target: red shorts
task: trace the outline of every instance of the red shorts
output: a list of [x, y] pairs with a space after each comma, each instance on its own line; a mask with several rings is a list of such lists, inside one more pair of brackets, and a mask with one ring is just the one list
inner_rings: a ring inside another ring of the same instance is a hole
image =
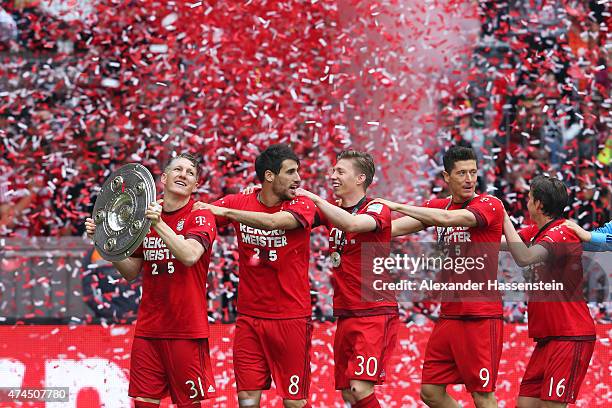
[[392, 354], [396, 345], [399, 326], [399, 316], [388, 315], [382, 315], [359, 317], [339, 317], [337, 324], [337, 328], [334, 340], [335, 384], [336, 390], [350, 389], [350, 380], [362, 380], [382, 384], [386, 376], [386, 365], [389, 358]]
[[243, 315], [239, 315], [236, 324], [233, 351], [234, 368], [237, 386], [237, 391], [266, 390], [270, 388], [272, 378], [275, 383], [278, 395], [284, 399], [299, 400], [308, 398], [310, 382], [310, 350], [313, 325], [310, 318], [280, 319], [261, 319]]
[[583, 341], [551, 340], [547, 342], [537, 343], [527, 366], [526, 371], [521, 383], [519, 395], [526, 397], [537, 398], [541, 400], [575, 404], [579, 390], [587, 371], [594, 348], [595, 341]]
[[499, 364], [502, 349], [503, 333], [502, 320], [494, 318], [468, 320], [441, 319], [437, 322], [429, 339], [426, 349], [422, 375], [422, 384], [464, 384], [469, 392], [491, 392], [495, 390]]
[[215, 397], [215, 386], [209, 354], [209, 348], [208, 339], [164, 339], [135, 337], [132, 346], [130, 370], [129, 396], [157, 399], [161, 399], [170, 394], [173, 403], [181, 407], [193, 407], [194, 402]]

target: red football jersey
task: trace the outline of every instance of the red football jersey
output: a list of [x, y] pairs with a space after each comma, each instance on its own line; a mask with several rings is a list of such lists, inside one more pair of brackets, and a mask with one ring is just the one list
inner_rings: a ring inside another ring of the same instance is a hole
[[[582, 244], [579, 238], [568, 228], [562, 225], [565, 220], [559, 219], [551, 223], [538, 235], [538, 228], [535, 224], [524, 228], [518, 233], [527, 245], [541, 245], [549, 251], [549, 262], [534, 265], [530, 266], [542, 281], [548, 281], [555, 280], [564, 284], [564, 293], [559, 294], [571, 300], [558, 299], [555, 301], [528, 301], [528, 328], [530, 337], [538, 339], [552, 337], [572, 337], [595, 336], [595, 326], [585, 301], [575, 299], [582, 298], [583, 283], [582, 252]], [[553, 293], [544, 293], [537, 296], [558, 297]]]
[[[267, 207], [258, 201], [258, 191], [250, 194], [239, 194], [229, 195], [213, 203], [214, 205], [241, 210], [268, 213], [275, 213], [279, 211], [287, 211], [294, 216], [301, 226], [292, 230], [262, 230], [236, 222], [232, 222], [238, 238], [239, 265], [240, 277], [238, 286], [237, 309], [239, 313], [260, 318], [287, 319], [311, 316], [311, 304], [309, 274], [310, 234], [316, 209], [313, 201], [305, 197], [299, 197], [286, 201], [275, 207]], [[229, 222], [220, 218], [219, 223]]]
[[[484, 267], [477, 277], [471, 276], [467, 273], [461, 274], [451, 272], [448, 278], [452, 282], [464, 282], [468, 279], [479, 282], [484, 282], [484, 287], [488, 288], [486, 280], [491, 279], [496, 279], [497, 275], [499, 251], [503, 230], [504, 210], [503, 205], [500, 200], [493, 196], [486, 194], [476, 195], [465, 207], [465, 203], [452, 203], [450, 198], [429, 200], [425, 203], [425, 207], [453, 210], [464, 208], [473, 213], [479, 223], [477, 227], [436, 227], [436, 237], [448, 250], [448, 256], [455, 259], [459, 258], [479, 260]], [[483, 291], [480, 295], [476, 293], [458, 292], [451, 296], [454, 301], [442, 301], [441, 308], [441, 317], [451, 318], [502, 317], [502, 310], [501, 293], [489, 291]], [[466, 300], [471, 296], [480, 297], [486, 297], [486, 301]], [[449, 295], [445, 293], [442, 297], [448, 299]]]
[[162, 219], [172, 230], [188, 239], [194, 239], [201, 243], [205, 249], [200, 259], [190, 268], [176, 259], [152, 227], [140, 247], [132, 256], [143, 258], [143, 273], [142, 298], [139, 308], [135, 335], [142, 337], [165, 338], [207, 338], [209, 334], [207, 307], [207, 277], [212, 245], [216, 235], [215, 217], [207, 210], [190, 211], [194, 203], [191, 199], [183, 208], [172, 212], [162, 212]]
[[[318, 211], [321, 224], [326, 226], [329, 230], [330, 253], [340, 251], [341, 261], [338, 267], [332, 267], [332, 275], [331, 280], [334, 291], [333, 304], [335, 316], [367, 316], [396, 313], [398, 306], [393, 291], [378, 291], [373, 288], [374, 280], [392, 281], [388, 275], [388, 271], [383, 272], [384, 276], [373, 274], [374, 258], [387, 258], [390, 254], [391, 228], [391, 213], [388, 207], [379, 203], [370, 203], [371, 199], [366, 199], [354, 214], [366, 214], [372, 217], [376, 223], [376, 229], [369, 232], [358, 233], [344, 232], [331, 225], [322, 212]], [[355, 207], [343, 208], [350, 213], [355, 212]]]

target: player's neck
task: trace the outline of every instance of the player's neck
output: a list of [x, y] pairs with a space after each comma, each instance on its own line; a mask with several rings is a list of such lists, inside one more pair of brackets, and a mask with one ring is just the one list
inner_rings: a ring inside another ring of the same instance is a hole
[[469, 200], [473, 199], [476, 195], [476, 193], [474, 193], [470, 196], [468, 197], [457, 195], [459, 194], [452, 194], [452, 202], [456, 204], [460, 204], [464, 203]]
[[366, 194], [362, 191], [361, 190], [357, 190], [352, 192], [348, 192], [339, 198], [341, 199], [341, 206], [344, 207], [352, 207], [356, 205], [364, 198]]
[[268, 189], [264, 187], [257, 195], [257, 198], [260, 203], [267, 207], [274, 207], [279, 205], [282, 203], [282, 199], [275, 194], [273, 192], [271, 188]]
[[179, 196], [175, 196], [171, 194], [165, 194], [163, 198], [163, 212], [172, 212], [180, 209], [184, 207], [190, 200], [190, 196], [183, 197]]
[[545, 215], [543, 214], [539, 214], [535, 216], [534, 215], [533, 219], [536, 224], [538, 228], [541, 228], [553, 220], [553, 218]]

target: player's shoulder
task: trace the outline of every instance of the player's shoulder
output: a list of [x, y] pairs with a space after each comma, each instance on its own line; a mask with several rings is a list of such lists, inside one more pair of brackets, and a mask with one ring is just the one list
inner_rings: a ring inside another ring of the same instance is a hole
[[449, 197], [443, 198], [432, 198], [426, 201], [423, 205], [424, 207], [437, 208], [445, 208], [448, 204], [451, 199], [450, 195]]
[[390, 211], [389, 207], [382, 203], [378, 202], [373, 202], [369, 201], [365, 206], [362, 213], [366, 213], [380, 215], [390, 215]]
[[503, 203], [499, 198], [494, 196], [487, 193], [478, 195], [473, 199], [473, 205], [488, 206], [495, 210], [499, 209], [503, 209]]
[[316, 206], [312, 200], [308, 197], [304, 196], [295, 196], [295, 197], [289, 200], [284, 201], [283, 204], [283, 208], [297, 207], [316, 208]]
[[248, 194], [241, 193], [229, 194], [223, 197], [216, 201], [216, 205], [217, 204], [221, 206], [234, 207], [244, 205], [249, 202], [256, 199], [256, 191]]
[[529, 240], [535, 236], [538, 230], [537, 226], [535, 224], [532, 224], [524, 226], [518, 230], [519, 235], [525, 239]]
[[547, 230], [542, 239], [549, 242], [562, 243], [570, 243], [581, 242], [578, 236], [569, 228], [561, 223], [560, 223]]

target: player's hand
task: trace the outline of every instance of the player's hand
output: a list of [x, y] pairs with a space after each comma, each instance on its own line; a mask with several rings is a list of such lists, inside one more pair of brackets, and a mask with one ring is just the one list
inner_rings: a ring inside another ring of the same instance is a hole
[[201, 203], [200, 201], [199, 205], [200, 204], [198, 209], [202, 209], [210, 211], [213, 215], [224, 217], [227, 209], [223, 207], [221, 207], [206, 203]]
[[321, 198], [319, 196], [301, 187], [296, 189], [296, 196], [302, 196], [307, 197], [314, 201]]
[[585, 230], [577, 224], [575, 222], [568, 220], [567, 220], [562, 224], [565, 226], [569, 229], [573, 231], [579, 237], [581, 241], [586, 242], [590, 242], [592, 238], [592, 236], [590, 232]]
[[162, 207], [160, 203], [156, 201], [156, 202], [151, 203], [148, 207], [145, 213], [145, 217], [151, 221], [152, 226], [156, 226], [161, 220]]
[[240, 194], [247, 195], [253, 193], [262, 189], [262, 188], [261, 184], [259, 184], [255, 185], [249, 186], [244, 189], [240, 191]]
[[94, 237], [96, 226], [93, 219], [91, 218], [86, 218], [85, 225], [87, 236], [91, 239], [95, 238]]
[[200, 201], [196, 201], [193, 206], [191, 212], [203, 209], [205, 209], [207, 204], [203, 202]]
[[401, 205], [395, 202], [381, 198], [376, 198], [370, 203], [378, 203], [382, 204], [386, 206], [392, 211], [398, 211], [398, 210], [401, 206]]

